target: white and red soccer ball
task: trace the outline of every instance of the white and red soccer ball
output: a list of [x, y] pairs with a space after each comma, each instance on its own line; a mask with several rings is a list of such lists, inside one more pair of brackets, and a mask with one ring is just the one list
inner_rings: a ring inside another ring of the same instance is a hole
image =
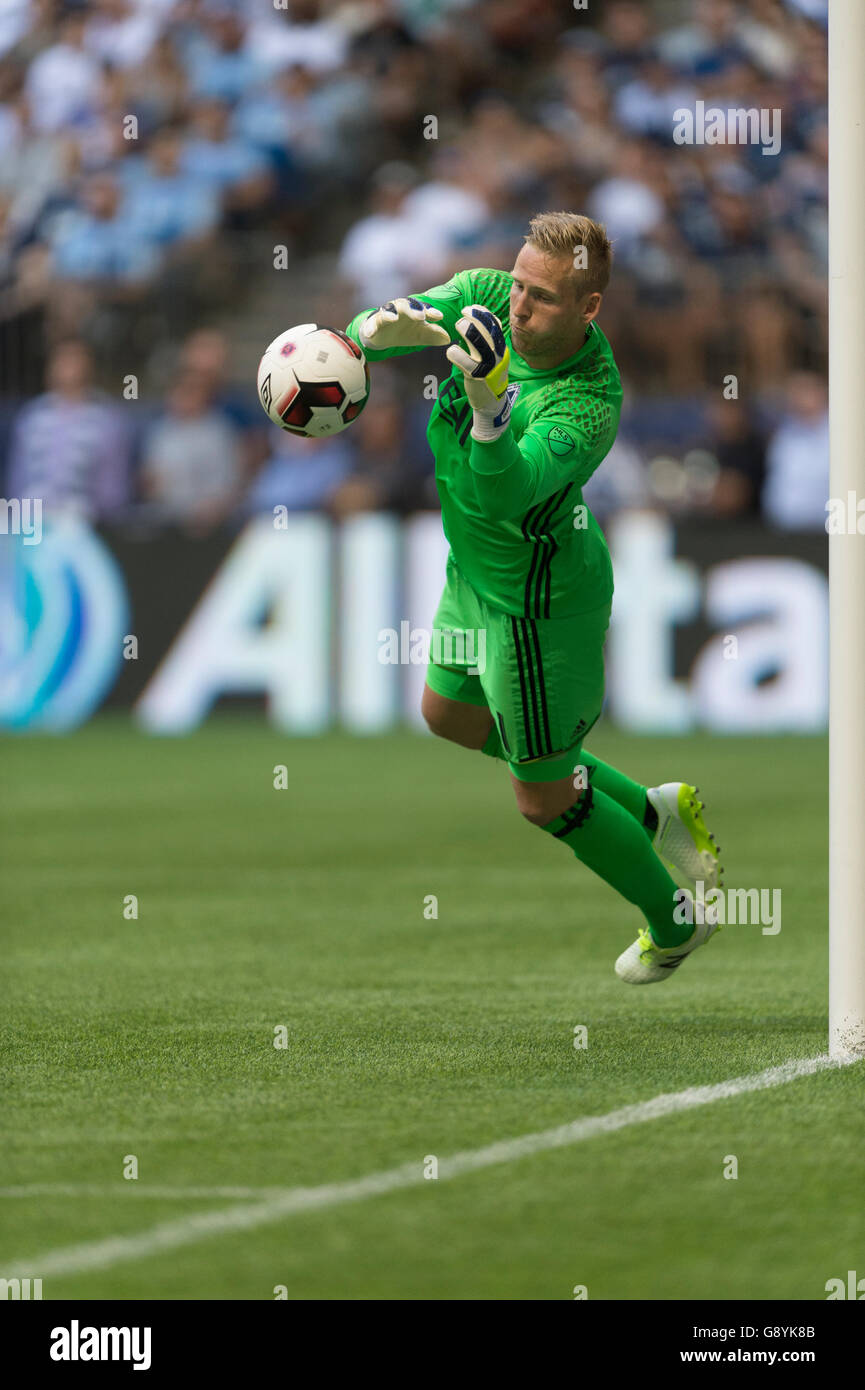
[[342, 331], [310, 324], [304, 324], [286, 330], [270, 343], [261, 359], [257, 379], [259, 398], [270, 420], [281, 428], [295, 434], [316, 438], [337, 434], [354, 421], [362, 411], [369, 396], [370, 380], [369, 368], [361, 348]]

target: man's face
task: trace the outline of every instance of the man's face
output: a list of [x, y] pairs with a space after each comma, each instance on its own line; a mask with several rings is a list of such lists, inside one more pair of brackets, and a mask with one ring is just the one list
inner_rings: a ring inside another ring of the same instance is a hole
[[55, 349], [49, 361], [48, 372], [49, 387], [55, 392], [73, 395], [82, 391], [89, 385], [91, 367], [89, 354], [84, 344], [74, 343], [66, 343]]
[[512, 270], [513, 282], [510, 298], [511, 337], [515, 351], [531, 365], [555, 365], [573, 355], [584, 342], [587, 323], [596, 316], [601, 303], [601, 295], [594, 291], [577, 300], [572, 276], [573, 264], [567, 255], [557, 257], [547, 256], [527, 244], [520, 251]]
[[218, 142], [223, 141], [226, 135], [228, 124], [228, 111], [222, 102], [215, 100], [208, 100], [200, 102], [193, 114], [193, 120], [197, 132], [203, 139]]
[[83, 199], [86, 206], [91, 215], [100, 220], [111, 220], [114, 216], [119, 203], [119, 193], [117, 187], [110, 178], [97, 175], [89, 180], [85, 186]]
[[172, 133], [162, 132], [152, 143], [150, 151], [150, 161], [152, 166], [161, 177], [171, 177], [177, 174], [181, 149], [179, 139]]

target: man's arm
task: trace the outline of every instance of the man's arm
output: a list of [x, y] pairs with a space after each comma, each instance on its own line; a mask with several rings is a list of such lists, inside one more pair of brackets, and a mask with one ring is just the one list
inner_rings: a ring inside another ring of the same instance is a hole
[[481, 509], [490, 520], [507, 520], [520, 515], [569, 484], [584, 485], [613, 444], [618, 416], [610, 407], [600, 425], [585, 427], [549, 407], [547, 415], [541, 411], [516, 443], [511, 427], [511, 394], [507, 386], [510, 355], [499, 319], [481, 305], [466, 305], [455, 327], [464, 347], [458, 341], [447, 350], [448, 359], [463, 371], [466, 394], [473, 411], [469, 464], [474, 475], [476, 495]]
[[[371, 362], [418, 351], [427, 346], [447, 346], [453, 336], [462, 305], [471, 294], [471, 271], [459, 272], [447, 283], [390, 303], [403, 312], [397, 316], [403, 321], [370, 323], [389, 306], [361, 311], [348, 325], [345, 331], [363, 350]], [[413, 300], [415, 305], [429, 306], [439, 317], [428, 319], [415, 309], [413, 315], [407, 313], [404, 306], [411, 305]], [[376, 346], [376, 336], [382, 345]]]
[[582, 488], [611, 448], [615, 437], [615, 422], [598, 437], [592, 440], [572, 421], [550, 416], [539, 419], [524, 433], [518, 444], [509, 426], [497, 439], [485, 442], [472, 438], [469, 459], [479, 506], [488, 519], [498, 521], [507, 520], [524, 515], [528, 510], [569, 484]]

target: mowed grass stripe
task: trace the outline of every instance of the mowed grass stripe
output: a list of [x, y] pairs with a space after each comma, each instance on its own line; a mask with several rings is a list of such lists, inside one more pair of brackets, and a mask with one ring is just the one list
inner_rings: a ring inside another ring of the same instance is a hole
[[[6, 1277], [25, 1277], [37, 1267], [43, 1277], [92, 1271], [174, 1250], [205, 1240], [269, 1225], [291, 1216], [356, 1202], [424, 1183], [423, 1163], [416, 1160], [359, 1179], [308, 1188], [288, 1189], [283, 1195], [163, 1222], [136, 1236], [120, 1236], [63, 1247], [20, 1262]], [[561, 1126], [497, 1142], [477, 1149], [459, 1152], [439, 1162], [438, 1181], [456, 1178], [462, 1175], [586, 1141], [591, 1138], [752, 1092], [775, 1087], [834, 1066], [843, 1066], [856, 1059], [821, 1055], [807, 1059], [795, 1059], [752, 1075], [663, 1095], [601, 1115], [585, 1117]]]

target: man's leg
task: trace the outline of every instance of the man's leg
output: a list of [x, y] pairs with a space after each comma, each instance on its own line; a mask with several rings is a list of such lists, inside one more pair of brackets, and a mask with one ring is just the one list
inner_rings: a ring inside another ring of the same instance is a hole
[[[581, 733], [590, 729], [599, 715], [603, 696], [603, 644], [609, 617], [609, 604], [570, 622], [540, 623], [489, 610], [449, 567], [448, 581], [433, 625], [446, 631], [483, 630], [488, 657], [482, 676], [468, 663], [459, 668], [430, 664], [421, 708], [432, 732], [464, 746], [508, 761], [521, 812], [531, 821], [567, 843], [578, 858], [644, 912], [657, 947], [677, 946], [692, 934], [692, 926], [674, 922], [676, 884], [654, 852], [645, 821], [645, 789], [608, 766], [581, 753]], [[588, 789], [581, 793], [574, 782], [574, 768], [582, 763], [590, 774]], [[592, 783], [600, 777], [625, 804]], [[570, 747], [570, 752], [551, 757], [552, 750]], [[573, 652], [584, 653], [575, 667]]]
[[[496, 755], [495, 746], [498, 738], [475, 661], [481, 652], [480, 640], [484, 621], [480, 602], [449, 556], [446, 571], [446, 582], [433, 622], [432, 652], [422, 699], [421, 712], [432, 733], [467, 748]], [[440, 663], [444, 653], [447, 664]]]
[[[645, 790], [616, 772], [582, 756], [582, 741], [599, 717], [603, 701], [604, 679], [603, 650], [610, 611], [609, 601], [573, 618], [544, 621], [485, 612], [488, 661], [481, 683], [506, 756], [519, 809], [528, 820], [567, 844], [576, 856], [644, 914], [657, 946], [675, 946], [692, 934], [692, 927], [674, 922], [677, 885], [654, 851], [643, 821]], [[599, 774], [626, 801], [625, 805], [597, 785]], [[579, 776], [583, 766], [591, 777]]]
[[[646, 787], [638, 783], [616, 768], [583, 749], [576, 763], [586, 767], [586, 781], [593, 787], [611, 797], [637, 820], [651, 839], [658, 823], [657, 814], [648, 797]], [[501, 760], [508, 761], [498, 731], [493, 727], [481, 751]]]
[[[614, 799], [591, 784], [584, 791], [575, 790], [573, 773], [560, 776], [561, 758], [550, 759], [550, 781], [528, 781], [511, 773], [518, 808], [525, 818], [567, 845], [578, 859], [645, 914], [655, 943], [665, 948], [679, 945], [693, 934], [693, 925], [674, 922], [677, 886], [654, 850], [641, 824]], [[545, 774], [541, 761], [521, 767], [520, 772], [536, 778]]]
[[428, 726], [433, 733], [466, 748], [483, 751], [493, 729], [493, 720], [486, 703], [467, 702], [464, 698], [451, 698], [439, 693], [426, 683], [423, 693], [421, 711]]
[[[641, 826], [627, 810], [592, 784], [582, 793], [575, 788], [573, 773], [550, 782], [522, 782], [511, 773], [519, 811], [531, 822], [564, 840], [579, 858], [645, 913], [659, 946], [677, 945], [692, 933], [693, 927], [678, 928], [672, 919], [676, 886], [652, 848]], [[433, 734], [479, 752], [492, 740], [502, 746], [488, 706], [477, 703], [482, 697], [479, 681], [476, 687], [470, 678], [453, 671], [451, 685], [457, 698], [450, 698], [425, 685], [421, 711]], [[434, 674], [437, 685], [446, 683], [439, 667]], [[587, 759], [574, 753], [576, 764]], [[534, 770], [544, 772], [539, 763]]]

